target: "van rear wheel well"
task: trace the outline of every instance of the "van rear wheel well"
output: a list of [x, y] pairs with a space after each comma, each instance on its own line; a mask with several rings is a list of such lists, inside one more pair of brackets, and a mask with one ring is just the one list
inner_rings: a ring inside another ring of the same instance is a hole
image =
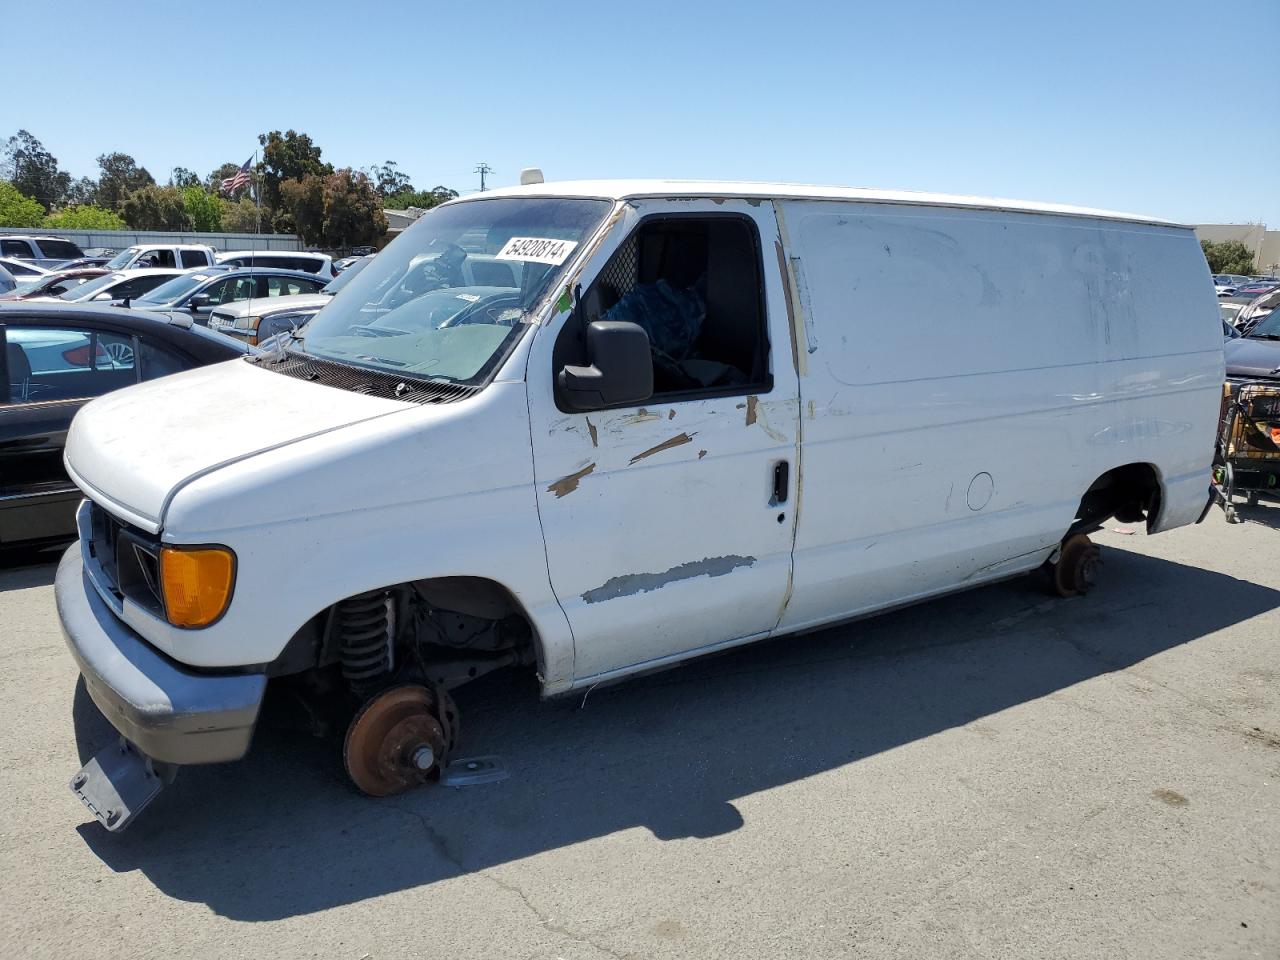
[[1149, 531], [1159, 514], [1161, 495], [1161, 487], [1156, 469], [1149, 463], [1131, 463], [1108, 470], [1094, 481], [1083, 495], [1067, 536], [1091, 532], [1100, 528], [1107, 519], [1114, 517], [1121, 522], [1130, 523], [1145, 521]]

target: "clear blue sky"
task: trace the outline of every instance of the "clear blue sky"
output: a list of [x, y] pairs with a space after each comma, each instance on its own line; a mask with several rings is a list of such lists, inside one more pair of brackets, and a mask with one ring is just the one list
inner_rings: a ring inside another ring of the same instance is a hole
[[96, 175], [95, 156], [117, 149], [131, 154], [163, 182], [177, 164], [201, 173], [251, 154], [259, 131], [291, 128], [309, 133], [334, 165], [361, 167], [392, 158], [422, 187], [476, 188], [475, 163], [489, 162], [495, 186], [516, 182], [521, 166], [540, 165], [551, 179], [628, 176], [764, 179], [971, 193], [1102, 206], [1197, 222], [1280, 221], [1280, 0], [1239, 0], [1227, 6], [1184, 0], [982, 0], [854, 2], [599, 2], [331, 2], [101, 3], [8, 3], [5, 8], [7, 96], [0, 108], [0, 136], [29, 128], [74, 175]]

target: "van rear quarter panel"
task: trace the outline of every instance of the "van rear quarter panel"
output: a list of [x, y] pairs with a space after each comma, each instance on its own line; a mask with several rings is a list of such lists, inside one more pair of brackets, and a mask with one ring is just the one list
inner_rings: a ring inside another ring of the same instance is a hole
[[1224, 364], [1216, 301], [1199, 246], [1190, 229], [1074, 217], [951, 208], [805, 201], [779, 203], [798, 300], [796, 321], [801, 381], [803, 450], [793, 596], [780, 627], [797, 629], [1033, 568], [1043, 562], [1069, 527], [1083, 492], [1104, 472], [1125, 463], [1151, 463], [1161, 478], [1164, 500], [1157, 528], [1193, 521], [1205, 503]]

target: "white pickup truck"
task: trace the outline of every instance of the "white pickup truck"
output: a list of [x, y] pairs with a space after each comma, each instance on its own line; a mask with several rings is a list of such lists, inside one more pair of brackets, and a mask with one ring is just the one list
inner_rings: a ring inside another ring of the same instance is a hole
[[117, 271], [144, 268], [168, 268], [187, 269], [212, 266], [215, 262], [215, 252], [211, 246], [195, 244], [140, 244], [123, 249], [104, 266], [108, 269]]

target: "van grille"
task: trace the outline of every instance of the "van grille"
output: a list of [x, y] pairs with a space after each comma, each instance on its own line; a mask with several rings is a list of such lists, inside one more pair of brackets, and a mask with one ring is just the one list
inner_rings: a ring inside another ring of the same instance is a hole
[[161, 596], [159, 577], [160, 542], [156, 537], [129, 525], [110, 514], [94, 502], [90, 500], [89, 516], [88, 549], [101, 572], [101, 586], [119, 598], [125, 597], [163, 617], [163, 602]]
[[272, 353], [245, 357], [247, 361], [279, 374], [357, 393], [388, 399], [424, 404], [450, 403], [468, 398], [479, 392], [480, 387], [443, 381], [400, 376], [390, 373], [368, 370], [287, 351], [282, 355]]

